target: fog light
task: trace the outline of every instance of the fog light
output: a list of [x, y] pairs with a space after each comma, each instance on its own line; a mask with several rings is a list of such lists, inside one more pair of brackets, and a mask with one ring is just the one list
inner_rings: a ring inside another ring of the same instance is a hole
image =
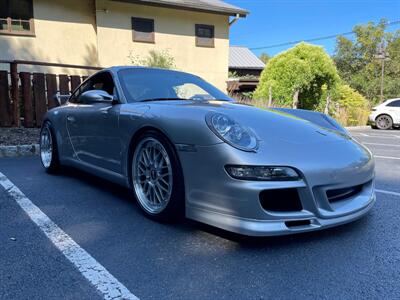
[[300, 178], [299, 174], [293, 169], [289, 167], [283, 167], [261, 166], [241, 166], [229, 165], [224, 168], [232, 178], [244, 180], [265, 181], [290, 181], [299, 180]]

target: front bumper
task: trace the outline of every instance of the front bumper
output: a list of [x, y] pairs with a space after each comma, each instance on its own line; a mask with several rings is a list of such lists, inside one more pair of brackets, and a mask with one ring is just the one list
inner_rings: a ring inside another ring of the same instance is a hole
[[[185, 180], [186, 204], [186, 217], [223, 229], [241, 234], [253, 236], [265, 236], [289, 234], [317, 230], [347, 223], [359, 218], [368, 212], [375, 202], [374, 183], [374, 164], [371, 154], [361, 146], [355, 143], [337, 145], [325, 148], [323, 156], [316, 148], [309, 147], [307, 152], [303, 152], [300, 145], [296, 148], [281, 147], [277, 153], [272, 146], [268, 154], [261, 148], [258, 153], [247, 153], [233, 148], [225, 143], [204, 147], [197, 147], [195, 152], [179, 151]], [[302, 175], [302, 180], [296, 181], [277, 181], [273, 182], [259, 181], [248, 181], [233, 179], [226, 172], [223, 167], [228, 164], [288, 166], [296, 168]], [[260, 200], [260, 192], [274, 189], [296, 189], [303, 208], [298, 211], [270, 211], [262, 207]], [[326, 195], [327, 190], [347, 188], [354, 186], [362, 186], [361, 190], [355, 194], [338, 202], [330, 202]]]
[[370, 199], [369, 204], [362, 208], [362, 209], [348, 215], [333, 218], [325, 219], [314, 217], [309, 217], [305, 218], [300, 216], [295, 220], [309, 220], [309, 224], [294, 226], [286, 225], [293, 221], [292, 217], [285, 220], [256, 220], [236, 217], [236, 216], [222, 214], [208, 210], [196, 209], [189, 209], [188, 212], [187, 217], [213, 226], [237, 233], [250, 236], [267, 236], [284, 235], [319, 230], [344, 224], [357, 220], [366, 214], [373, 206], [375, 202], [375, 194], [373, 194]]

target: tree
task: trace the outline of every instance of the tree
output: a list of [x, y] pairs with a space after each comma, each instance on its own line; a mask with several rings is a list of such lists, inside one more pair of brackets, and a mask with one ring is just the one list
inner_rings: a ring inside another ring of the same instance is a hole
[[155, 67], [160, 68], [169, 69], [173, 69], [175, 68], [174, 59], [169, 53], [169, 52], [165, 50], [161, 51], [154, 50], [150, 50], [147, 57], [143, 58], [137, 55], [133, 55], [131, 51], [128, 57], [132, 65], [139, 66]]
[[264, 64], [267, 64], [271, 57], [266, 53], [261, 53], [261, 56], [260, 54], [259, 58]]
[[384, 71], [383, 92], [385, 98], [389, 98], [399, 96], [400, 90], [400, 83], [398, 79], [400, 76], [400, 30], [394, 33], [386, 32], [387, 22], [382, 20], [376, 26], [372, 21], [366, 25], [359, 25], [352, 28], [355, 35], [354, 40], [341, 36], [338, 37], [334, 57], [335, 62], [341, 77], [348, 84], [374, 103], [379, 102], [381, 90], [382, 71]]
[[255, 98], [267, 99], [271, 88], [272, 96], [276, 104], [282, 106], [291, 106], [294, 108], [314, 109], [319, 106], [324, 86], [329, 90], [335, 86], [339, 81], [339, 77], [335, 66], [332, 60], [321, 47], [305, 43], [300, 43], [294, 47], [271, 58], [261, 75], [259, 85], [254, 95]]

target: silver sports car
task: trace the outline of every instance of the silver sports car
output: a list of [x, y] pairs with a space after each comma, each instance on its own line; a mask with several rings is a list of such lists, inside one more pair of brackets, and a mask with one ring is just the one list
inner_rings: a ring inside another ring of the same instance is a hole
[[227, 230], [247, 235], [262, 236], [286, 234], [317, 230], [350, 222], [366, 214], [375, 203], [374, 182], [374, 161], [370, 152], [356, 141], [333, 119], [323, 114], [301, 110], [265, 110], [236, 103], [226, 95], [197, 76], [175, 71], [134, 67], [114, 67], [98, 72], [82, 83], [62, 105], [48, 112], [42, 127], [40, 141], [42, 163], [47, 172], [54, 172], [62, 165], [73, 166], [131, 188], [143, 212], [157, 221], [171, 221], [183, 216]]

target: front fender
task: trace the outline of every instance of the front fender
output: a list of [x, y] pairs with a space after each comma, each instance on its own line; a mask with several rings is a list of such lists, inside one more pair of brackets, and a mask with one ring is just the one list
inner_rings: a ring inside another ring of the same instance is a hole
[[308, 121], [314, 124], [325, 128], [342, 132], [346, 134], [348, 134], [347, 132], [337, 121], [330, 117], [320, 112], [311, 111], [309, 110], [298, 109], [280, 108], [275, 108], [271, 109], [273, 110], [286, 113], [291, 115]]
[[166, 105], [153, 103], [145, 106], [138, 104], [136, 105], [129, 105], [130, 110], [121, 109], [120, 124], [120, 128], [128, 128], [131, 137], [140, 129], [146, 127], [152, 127], [164, 133], [173, 144], [186, 144], [202, 146], [207, 146], [217, 144], [222, 142], [208, 127], [205, 120], [205, 115], [207, 114], [207, 110], [198, 109], [186, 107], [182, 105]]

